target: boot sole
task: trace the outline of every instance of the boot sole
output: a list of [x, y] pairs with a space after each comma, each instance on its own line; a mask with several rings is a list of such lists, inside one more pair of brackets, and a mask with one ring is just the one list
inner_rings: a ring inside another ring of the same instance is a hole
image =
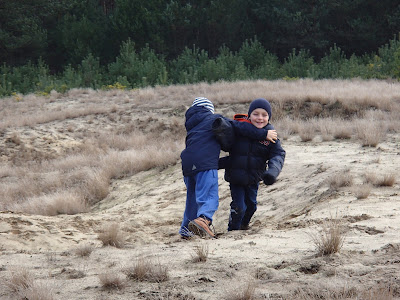
[[195, 222], [194, 221], [190, 221], [188, 225], [188, 229], [194, 234], [201, 237], [206, 237], [215, 238], [215, 236], [214, 236], [209, 233], [203, 228]]

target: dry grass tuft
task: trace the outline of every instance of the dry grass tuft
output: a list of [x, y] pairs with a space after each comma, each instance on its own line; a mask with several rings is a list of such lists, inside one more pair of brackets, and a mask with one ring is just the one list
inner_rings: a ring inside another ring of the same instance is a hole
[[316, 129], [314, 124], [312, 123], [303, 123], [301, 127], [300, 125], [299, 131], [299, 135], [301, 139], [302, 142], [308, 142], [313, 140], [313, 139], [316, 135]]
[[18, 268], [11, 271], [10, 274], [10, 278], [4, 283], [5, 291], [11, 294], [18, 299], [41, 300], [52, 300], [56, 299], [53, 291], [47, 284], [41, 283], [36, 282], [33, 274], [24, 268]]
[[94, 247], [92, 245], [88, 244], [84, 244], [80, 245], [75, 249], [75, 253], [77, 256], [84, 257], [89, 257], [93, 251], [94, 249]]
[[335, 300], [358, 299], [365, 299], [356, 297], [359, 293], [355, 287], [350, 287], [346, 285], [343, 287], [333, 287], [329, 286], [324, 288], [318, 287], [301, 288], [297, 289], [294, 293], [284, 298], [284, 300], [317, 300], [321, 299], [328, 300]]
[[372, 185], [368, 184], [364, 184], [362, 185], [357, 185], [352, 187], [352, 193], [354, 194], [357, 199], [366, 199], [370, 194], [372, 189]]
[[208, 257], [209, 251], [209, 249], [208, 244], [198, 244], [194, 246], [193, 251], [192, 258], [192, 262], [196, 262], [194, 263], [201, 262], [206, 262]]
[[5, 287], [11, 292], [16, 292], [22, 290], [24, 290], [33, 285], [34, 281], [34, 275], [26, 269], [24, 268], [17, 268], [11, 271], [10, 272], [10, 276], [9, 280], [5, 283]]
[[125, 273], [129, 279], [140, 281], [157, 282], [163, 282], [169, 280], [168, 268], [164, 266], [159, 263], [154, 263], [152, 260], [144, 258], [138, 258], [136, 262], [133, 267], [126, 268]]
[[342, 222], [336, 219], [332, 219], [325, 221], [322, 225], [322, 230], [317, 234], [310, 234], [313, 242], [316, 247], [319, 254], [324, 256], [329, 255], [340, 252], [344, 242], [344, 238]]
[[365, 287], [367, 290], [360, 291], [356, 287], [345, 284], [344, 286], [336, 285], [334, 281], [333, 283], [325, 283], [321, 286], [315, 287], [299, 288], [289, 295], [283, 298], [285, 300], [320, 300], [318, 299], [333, 300], [360, 299], [365, 300], [391, 300], [396, 299], [393, 294], [392, 287], [379, 284], [370, 288]]
[[98, 239], [102, 242], [104, 246], [112, 246], [118, 248], [123, 248], [125, 243], [125, 239], [122, 232], [121, 233], [120, 228], [117, 223], [113, 223], [108, 226], [105, 227], [102, 232], [98, 234]]
[[396, 180], [394, 174], [387, 174], [383, 176], [382, 181], [381, 179], [378, 183], [378, 186], [384, 186], [388, 187], [389, 186], [393, 186]]
[[116, 273], [112, 271], [108, 271], [108, 272], [100, 274], [99, 275], [100, 284], [102, 285], [103, 289], [111, 290], [112, 289], [121, 289], [125, 287], [126, 280], [121, 275]]
[[54, 293], [53, 289], [46, 284], [42, 283], [35, 283], [34, 285], [30, 286], [27, 288], [18, 292], [17, 293], [19, 299], [40, 300], [53, 300], [57, 299], [54, 294]]
[[349, 170], [344, 170], [344, 171], [336, 173], [336, 174], [329, 178], [329, 184], [331, 189], [336, 190], [337, 190], [342, 187], [348, 187], [352, 185], [353, 183], [353, 177], [350, 173]]
[[391, 286], [387, 286], [382, 284], [378, 284], [380, 285], [375, 286], [368, 290], [361, 293], [361, 295], [359, 299], [372, 300], [378, 299], [381, 300], [391, 300], [395, 299], [393, 290]]
[[382, 127], [384, 126], [380, 126], [373, 120], [362, 120], [357, 122], [356, 129], [358, 139], [361, 141], [362, 146], [369, 147], [375, 147], [384, 139], [387, 130]]
[[341, 124], [336, 124], [335, 128], [333, 130], [333, 137], [336, 139], [350, 139], [352, 136], [352, 126], [351, 128], [350, 124], [347, 124], [339, 123]]
[[378, 176], [375, 174], [370, 172], [365, 174], [365, 183], [375, 185], [373, 186], [382, 187], [387, 187], [392, 186], [395, 184], [396, 180], [396, 176], [393, 174], [386, 174], [382, 176]]
[[224, 298], [227, 300], [253, 300], [257, 299], [255, 292], [256, 288], [256, 284], [254, 281], [250, 281], [240, 285], [239, 283], [239, 286], [235, 284], [233, 289], [226, 294]]

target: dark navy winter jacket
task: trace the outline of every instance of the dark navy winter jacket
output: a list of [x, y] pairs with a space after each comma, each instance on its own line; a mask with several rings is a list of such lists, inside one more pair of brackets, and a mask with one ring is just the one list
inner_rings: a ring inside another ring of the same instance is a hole
[[[263, 180], [264, 172], [266, 172], [266, 166], [268, 161], [268, 173], [276, 179], [281, 171], [284, 163], [286, 153], [278, 139], [275, 144], [265, 140], [254, 140], [242, 135], [237, 134], [233, 146], [230, 151], [228, 157], [221, 158], [220, 168], [225, 168], [225, 180], [233, 184], [246, 185], [258, 183], [258, 182]], [[274, 129], [272, 125], [268, 124], [265, 128], [270, 130]]]
[[268, 131], [265, 129], [258, 129], [251, 124], [237, 121], [229, 120], [218, 114], [212, 114], [208, 109], [203, 106], [192, 106], [186, 111], [185, 118], [186, 118], [185, 125], [187, 131], [186, 142], [185, 140], [186, 147], [181, 154], [183, 176], [192, 176], [199, 172], [214, 169], [218, 169], [218, 164], [221, 146], [217, 139], [213, 130], [212, 125], [216, 119], [222, 118], [230, 123], [236, 134], [242, 134], [258, 140], [265, 140]]

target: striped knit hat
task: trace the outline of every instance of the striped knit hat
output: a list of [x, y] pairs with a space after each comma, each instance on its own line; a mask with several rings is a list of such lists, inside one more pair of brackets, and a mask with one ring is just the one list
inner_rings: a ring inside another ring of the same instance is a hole
[[214, 106], [212, 102], [206, 98], [204, 97], [196, 97], [192, 105], [193, 106], [203, 106], [207, 108], [209, 110], [214, 114]]

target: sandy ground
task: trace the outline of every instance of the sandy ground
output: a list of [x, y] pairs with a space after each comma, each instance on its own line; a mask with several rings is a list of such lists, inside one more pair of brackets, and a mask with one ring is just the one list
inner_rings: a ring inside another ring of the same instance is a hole
[[[229, 186], [223, 179], [223, 171], [219, 170], [220, 182], [220, 206], [213, 222], [219, 239], [211, 240], [198, 239], [181, 240], [177, 234], [184, 208], [185, 190], [179, 162], [164, 169], [152, 169], [127, 178], [113, 181], [109, 196], [86, 213], [74, 215], [45, 216], [0, 212], [0, 299], [15, 299], [5, 285], [10, 279], [10, 272], [19, 268], [25, 268], [34, 274], [36, 281], [51, 291], [58, 299], [235, 299], [234, 295], [250, 286], [255, 287], [254, 299], [281, 299], [298, 291], [299, 298], [320, 293], [333, 299], [345, 299], [346, 295], [369, 292], [373, 296], [356, 299], [381, 299], [377, 291], [390, 289], [394, 299], [400, 298], [400, 187], [398, 178], [392, 187], [373, 187], [367, 199], [356, 199], [351, 187], [335, 190], [330, 189], [329, 179], [348, 170], [354, 181], [353, 188], [362, 184], [365, 174], [370, 172], [379, 177], [390, 174], [400, 174], [400, 135], [388, 135], [377, 148], [363, 147], [354, 141], [348, 140], [323, 142], [315, 138], [313, 142], [302, 143], [299, 137], [293, 136], [281, 143], [287, 152], [285, 165], [277, 183], [272, 186], [261, 185], [258, 199], [259, 205], [250, 230], [227, 233], [227, 227], [230, 199]], [[345, 239], [341, 252], [328, 256], [319, 256], [313, 239], [323, 227], [325, 221], [334, 218], [342, 222]], [[146, 258], [167, 268], [170, 279], [162, 282], [134, 281], [126, 277], [124, 270], [133, 266], [141, 258]], [[98, 238], [99, 232], [107, 226], [115, 223], [119, 225], [126, 241], [124, 248], [104, 247]], [[104, 289], [99, 278], [103, 274], [115, 274], [126, 281], [123, 287], [116, 289]], [[196, 247], [208, 248], [209, 253], [206, 262], [193, 262]], [[92, 245], [93, 251], [87, 258], [76, 255], [75, 250], [83, 245]]]

